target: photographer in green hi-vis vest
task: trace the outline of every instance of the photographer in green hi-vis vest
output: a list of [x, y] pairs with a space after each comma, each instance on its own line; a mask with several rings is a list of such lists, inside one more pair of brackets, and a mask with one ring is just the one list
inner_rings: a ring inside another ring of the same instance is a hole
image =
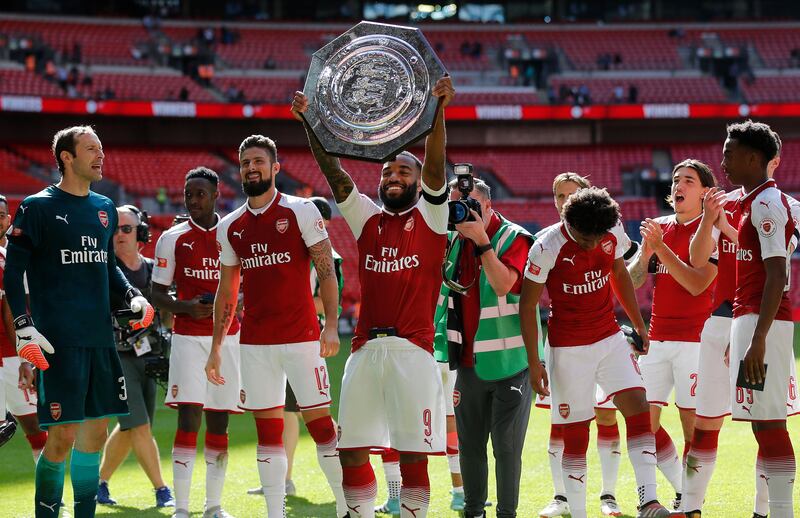
[[518, 308], [519, 294], [528, 251], [534, 240], [525, 229], [507, 220], [492, 209], [490, 188], [485, 182], [473, 178], [469, 164], [457, 164], [454, 169], [458, 177], [451, 182], [450, 225], [448, 253], [443, 268], [444, 283], [440, 294], [435, 317], [436, 332], [434, 344], [435, 359], [442, 363], [447, 403], [448, 425], [447, 451], [454, 484], [454, 502], [458, 494], [458, 472], [463, 478], [464, 516], [483, 516], [488, 487], [487, 444], [490, 433], [497, 466], [497, 516], [515, 516], [518, 502], [522, 451], [532, 400], [526, 351], [521, 337]]

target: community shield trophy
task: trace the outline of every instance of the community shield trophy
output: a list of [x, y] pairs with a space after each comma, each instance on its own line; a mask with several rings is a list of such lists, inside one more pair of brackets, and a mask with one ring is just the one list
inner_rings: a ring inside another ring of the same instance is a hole
[[303, 116], [327, 153], [336, 156], [384, 163], [432, 130], [438, 107], [438, 99], [431, 95], [431, 90], [438, 79], [446, 74], [446, 70], [419, 29], [408, 27], [368, 22], [361, 22], [314, 53], [304, 88], [310, 104]]

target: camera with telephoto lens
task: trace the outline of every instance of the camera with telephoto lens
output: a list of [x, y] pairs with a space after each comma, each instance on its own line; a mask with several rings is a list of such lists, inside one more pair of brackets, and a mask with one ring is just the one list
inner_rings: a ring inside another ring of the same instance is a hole
[[470, 209], [474, 210], [479, 216], [482, 216], [480, 203], [470, 195], [474, 188], [474, 178], [472, 172], [472, 164], [466, 163], [454, 164], [454, 172], [457, 178], [457, 188], [461, 194], [461, 199], [454, 201], [448, 201], [449, 214], [448, 219], [448, 230], [455, 231], [455, 225], [468, 221], [476, 221], [475, 217], [471, 214]]

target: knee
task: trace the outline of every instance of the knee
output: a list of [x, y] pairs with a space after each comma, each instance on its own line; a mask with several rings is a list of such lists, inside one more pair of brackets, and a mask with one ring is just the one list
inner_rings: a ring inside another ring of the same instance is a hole
[[[612, 426], [617, 424], [616, 411], [608, 409], [595, 409], [596, 421], [598, 425], [607, 426]], [[645, 403], [645, 412], [646, 410], [646, 401]]]
[[360, 466], [369, 462], [369, 454], [368, 450], [348, 450], [346, 451], [340, 451], [339, 456], [342, 467], [355, 467]]
[[136, 441], [147, 440], [152, 437], [151, 429], [150, 425], [146, 423], [135, 427], [129, 430], [130, 436], [132, 441]]

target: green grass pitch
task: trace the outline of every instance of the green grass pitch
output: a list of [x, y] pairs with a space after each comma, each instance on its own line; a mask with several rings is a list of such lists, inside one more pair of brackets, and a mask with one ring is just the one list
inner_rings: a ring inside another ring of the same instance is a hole
[[[704, 517], [749, 517], [752, 512], [756, 447], [749, 425], [728, 420], [721, 434], [718, 463], [707, 495]], [[261, 497], [247, 495], [245, 489], [259, 485], [255, 459], [256, 436], [252, 416], [246, 414], [232, 417], [230, 431], [230, 458], [222, 506], [236, 518], [265, 516], [265, 504]], [[549, 415], [545, 410], [533, 409], [525, 445], [518, 517], [533, 517], [553, 496], [546, 451], [549, 431]], [[0, 517], [33, 517], [34, 468], [29, 446], [19, 430], [17, 435], [0, 450]], [[335, 517], [333, 497], [317, 464], [314, 443], [303, 429], [295, 461], [293, 478], [299, 495], [287, 499], [288, 515], [292, 517]], [[156, 510], [153, 490], [132, 454], [112, 479], [110, 485], [112, 496], [120, 503], [115, 507], [98, 506], [98, 516], [137, 517], [171, 516], [168, 509]], [[431, 458], [429, 469], [432, 487], [429, 517], [456, 517], [449, 509], [450, 480], [446, 459]], [[172, 477], [170, 451], [176, 425], [176, 412], [160, 405], [153, 429], [160, 448], [163, 475], [168, 484]], [[623, 457], [616, 496], [626, 516], [635, 516], [635, 481], [627, 457]], [[599, 516], [600, 467], [594, 440], [596, 429], [593, 425], [589, 452], [588, 511]], [[205, 469], [202, 460], [195, 465], [190, 511], [197, 516], [202, 514]], [[328, 362], [334, 397], [338, 398], [342, 370], [348, 354], [349, 340], [344, 340], [340, 354]], [[677, 448], [682, 449], [680, 426], [675, 406], [664, 410], [664, 425], [675, 440]], [[379, 487], [378, 502], [382, 503], [386, 496], [380, 457], [372, 457]], [[800, 450], [800, 416], [788, 421], [796, 452]], [[659, 495], [664, 503], [674, 497], [667, 481], [659, 474]], [[493, 465], [490, 458], [489, 499], [495, 501]], [[71, 509], [71, 484], [66, 481], [64, 498]], [[796, 511], [800, 512], [800, 483], [795, 492]], [[800, 349], [796, 332], [795, 345], [796, 357]], [[624, 438], [624, 422], [620, 433]], [[488, 516], [495, 515], [490, 508]]]

